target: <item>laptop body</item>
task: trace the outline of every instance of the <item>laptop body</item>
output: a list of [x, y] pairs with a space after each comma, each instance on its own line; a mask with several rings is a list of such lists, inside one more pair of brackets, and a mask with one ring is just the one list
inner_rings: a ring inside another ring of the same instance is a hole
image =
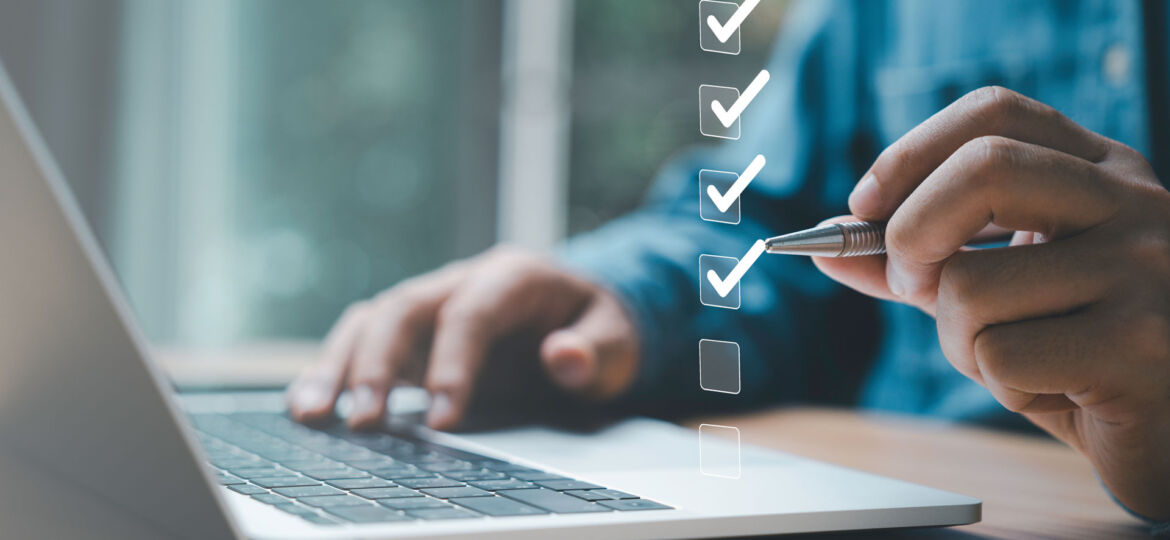
[[981, 504], [977, 499], [751, 447], [650, 419], [632, 419], [586, 435], [536, 427], [469, 435], [451, 435], [412, 425], [373, 435], [309, 429], [286, 419], [278, 393], [176, 395], [149, 358], [146, 343], [99, 248], [6, 74], [0, 67], [0, 471], [0, 522], [25, 536], [115, 538], [548, 538], [623, 538], [712, 537], [967, 524], [980, 520]]

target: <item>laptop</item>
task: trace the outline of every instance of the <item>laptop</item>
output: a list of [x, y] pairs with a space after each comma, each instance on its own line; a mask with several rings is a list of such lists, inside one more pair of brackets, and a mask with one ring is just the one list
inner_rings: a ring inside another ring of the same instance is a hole
[[653, 419], [629, 419], [589, 433], [530, 427], [468, 435], [443, 434], [418, 425], [389, 426], [381, 431], [356, 433], [337, 427], [306, 427], [289, 420], [277, 392], [177, 394], [153, 362], [109, 266], [7, 75], [0, 66], [0, 486], [0, 519], [8, 536], [52, 538], [546, 538], [694, 538], [969, 524], [980, 520], [981, 504], [977, 499], [740, 444], [733, 426], [702, 426], [697, 432]]

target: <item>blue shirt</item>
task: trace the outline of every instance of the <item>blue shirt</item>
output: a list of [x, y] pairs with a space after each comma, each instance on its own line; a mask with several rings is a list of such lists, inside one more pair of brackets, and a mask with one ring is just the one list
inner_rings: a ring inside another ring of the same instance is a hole
[[[1166, 130], [1167, 14], [1161, 0], [1009, 1], [894, 1], [815, 1], [798, 4], [788, 16], [768, 68], [773, 78], [744, 113], [742, 139], [688, 153], [663, 167], [642, 209], [568, 243], [562, 252], [566, 264], [614, 290], [636, 320], [642, 341], [640, 374], [624, 405], [651, 414], [678, 415], [788, 402], [834, 403], [1004, 426], [1028, 426], [1027, 421], [1001, 407], [986, 390], [951, 368], [940, 350], [934, 320], [912, 307], [864, 298], [822, 276], [807, 258], [763, 255], [742, 280], [742, 306], [735, 311], [705, 306], [699, 302], [699, 254], [741, 257], [756, 239], [811, 226], [828, 217], [847, 213], [847, 195], [881, 149], [965, 93], [986, 85], [1003, 85], [1052, 106], [1090, 130], [1132, 146], [1150, 158], [1165, 178]], [[742, 221], [736, 226], [699, 219], [699, 169], [742, 170], [758, 152], [767, 156], [767, 165], [741, 197]], [[741, 350], [742, 391], [739, 395], [711, 393], [698, 388], [698, 341], [705, 338], [738, 342]], [[702, 81], [743, 88], [755, 73], [748, 73], [742, 81]]]

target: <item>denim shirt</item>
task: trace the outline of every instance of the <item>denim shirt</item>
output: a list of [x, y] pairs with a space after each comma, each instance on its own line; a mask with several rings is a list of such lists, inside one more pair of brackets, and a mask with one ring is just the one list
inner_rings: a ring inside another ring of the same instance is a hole
[[[699, 254], [740, 257], [756, 239], [811, 226], [828, 217], [848, 213], [846, 202], [851, 189], [881, 149], [965, 93], [986, 85], [1001, 85], [1053, 106], [1086, 128], [1136, 148], [1161, 168], [1165, 151], [1166, 51], [1166, 9], [1136, 0], [986, 1], [895, 0], [846, 2], [812, 1], [797, 4], [787, 17], [768, 68], [773, 78], [744, 113], [742, 137], [714, 148], [696, 149], [664, 165], [641, 209], [569, 242], [561, 252], [565, 264], [607, 286], [622, 299], [638, 325], [642, 361], [638, 378], [623, 404], [640, 412], [673, 416], [796, 401], [842, 404], [1001, 426], [1027, 427], [1027, 421], [1001, 407], [986, 390], [953, 369], [941, 352], [933, 319], [912, 307], [862, 297], [822, 276], [807, 258], [763, 255], [742, 279], [741, 308], [733, 311], [699, 304]], [[767, 164], [741, 197], [742, 221], [736, 226], [699, 219], [699, 169], [742, 170], [758, 152], [766, 156]], [[742, 390], [739, 396], [706, 392], [698, 387], [698, 341], [705, 338], [733, 341], [740, 345]], [[745, 86], [753, 72], [740, 81], [700, 81], [711, 84]]]

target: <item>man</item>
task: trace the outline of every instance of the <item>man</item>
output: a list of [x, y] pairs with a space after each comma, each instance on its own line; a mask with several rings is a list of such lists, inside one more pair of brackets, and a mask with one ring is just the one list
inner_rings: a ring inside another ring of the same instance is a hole
[[[306, 421], [331, 413], [338, 391], [353, 390], [352, 426], [368, 426], [383, 417], [387, 390], [415, 366], [426, 365], [422, 381], [434, 396], [426, 421], [437, 429], [453, 428], [465, 413], [477, 375], [493, 371], [495, 343], [521, 334], [539, 337], [539, 360], [552, 380], [567, 392], [638, 410], [677, 413], [731, 404], [728, 397], [698, 390], [695, 356], [699, 338], [733, 340], [741, 345], [743, 390], [735, 405], [783, 400], [827, 400], [1001, 425], [1021, 416], [1085, 454], [1110, 492], [1131, 511], [1154, 521], [1170, 521], [1170, 283], [1170, 195], [1158, 180], [1168, 175], [1167, 11], [1163, 1], [940, 2], [924, 1], [804, 3], [791, 15], [769, 69], [774, 77], [745, 115], [742, 140], [666, 165], [643, 209], [568, 244], [556, 259], [499, 249], [410, 280], [348, 310], [327, 339], [324, 357], [289, 390], [291, 411]], [[699, 254], [740, 255], [757, 238], [806, 227], [834, 215], [887, 222], [888, 256], [815, 260], [767, 255], [757, 262], [742, 281], [742, 305], [738, 312], [702, 307], [697, 300]], [[741, 170], [759, 152], [769, 163], [741, 198], [743, 221], [734, 227], [698, 219], [697, 170]], [[970, 250], [966, 243], [1014, 230], [1010, 247]], [[825, 276], [871, 298], [847, 292]]]

